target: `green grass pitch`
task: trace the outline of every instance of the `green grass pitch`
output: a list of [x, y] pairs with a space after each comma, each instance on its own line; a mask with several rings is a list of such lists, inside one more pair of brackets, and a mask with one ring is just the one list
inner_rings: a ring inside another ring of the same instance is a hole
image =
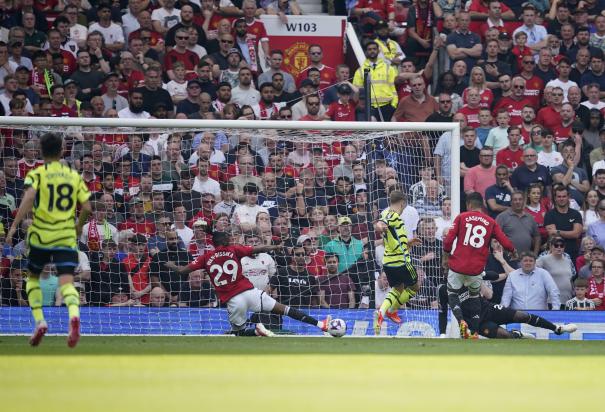
[[605, 364], [605, 343], [594, 341], [472, 341], [429, 339], [282, 338], [271, 339], [216, 337], [83, 337], [75, 351], [66, 347], [64, 337], [47, 337], [39, 348], [30, 348], [25, 337], [0, 337], [0, 407], [2, 411], [24, 411], [41, 412], [64, 411], [84, 412], [93, 411], [165, 412], [205, 411], [368, 411], [567, 411], [586, 408], [603, 411], [603, 368]]

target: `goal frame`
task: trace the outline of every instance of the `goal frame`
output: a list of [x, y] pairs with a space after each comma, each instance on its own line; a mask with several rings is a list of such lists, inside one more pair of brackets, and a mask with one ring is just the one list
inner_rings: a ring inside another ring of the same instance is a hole
[[391, 132], [395, 131], [408, 132], [427, 132], [432, 131], [451, 132], [452, 136], [450, 150], [451, 169], [450, 176], [452, 209], [451, 213], [452, 219], [460, 213], [460, 152], [459, 148], [460, 134], [460, 127], [458, 122], [336, 122], [261, 120], [202, 120], [180, 119], [140, 119], [106, 118], [45, 117], [16, 117], [6, 116], [0, 120], [1, 126], [54, 127], [96, 127], [178, 129], [200, 130], [207, 129], [260, 129], [287, 130], [354, 131]]

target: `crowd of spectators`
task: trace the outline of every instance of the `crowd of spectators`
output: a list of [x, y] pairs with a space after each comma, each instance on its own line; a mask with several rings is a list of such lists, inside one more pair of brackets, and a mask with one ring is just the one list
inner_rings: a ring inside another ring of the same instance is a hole
[[[384, 297], [389, 285], [380, 270], [382, 246], [372, 226], [393, 188], [409, 194], [403, 217], [408, 233], [423, 240], [411, 253], [423, 286], [411, 307], [435, 307], [437, 286], [444, 281], [446, 263], [440, 242], [451, 222], [451, 167], [461, 168], [461, 207], [466, 193], [481, 192], [487, 212], [498, 220], [524, 258], [511, 262], [496, 243], [487, 268], [511, 275], [489, 292], [491, 300], [522, 309], [605, 309], [603, 273], [605, 254], [605, 65], [605, 17], [601, 1], [508, 1], [361, 0], [349, 2], [350, 18], [356, 24], [367, 59], [357, 68], [342, 64], [332, 68], [323, 63], [325, 50], [318, 43], [308, 46], [307, 67], [293, 74], [284, 66], [285, 52], [274, 48], [258, 15], [277, 14], [283, 22], [301, 11], [295, 1], [175, 0], [112, 2], [77, 0], [17, 0], [0, 2], [0, 113], [7, 116], [77, 116], [95, 118], [149, 118], [311, 121], [458, 122], [461, 128], [460, 165], [451, 165], [452, 133], [406, 133], [369, 141], [361, 140], [293, 139], [268, 132], [194, 131], [186, 133], [82, 132], [67, 130], [65, 161], [81, 172], [93, 195], [94, 214], [80, 237], [81, 261], [76, 276], [83, 305], [216, 307], [217, 303], [207, 273], [193, 272], [186, 280], [164, 267], [167, 260], [182, 265], [213, 247], [209, 233], [228, 230], [235, 244], [282, 243], [285, 252], [244, 258], [241, 265], [253, 284], [293, 307], [374, 308]], [[40, 164], [35, 132], [3, 128], [0, 180], [0, 217], [7, 228], [21, 198], [25, 173]], [[20, 244], [3, 250], [1, 304], [26, 306], [24, 234], [32, 220], [23, 221]], [[53, 266], [48, 267], [41, 279], [48, 305], [60, 305]], [[364, 77], [371, 73], [370, 118], [366, 118]], [[439, 52], [446, 54], [446, 67], [437, 67]]]

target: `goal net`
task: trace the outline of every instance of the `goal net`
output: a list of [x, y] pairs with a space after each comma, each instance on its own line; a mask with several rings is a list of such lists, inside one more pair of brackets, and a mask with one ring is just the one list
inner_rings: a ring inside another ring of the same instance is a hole
[[[41, 163], [37, 139], [46, 132], [61, 133], [65, 143], [64, 162], [81, 173], [90, 191], [94, 213], [79, 238], [80, 264], [76, 271], [76, 285], [81, 295], [83, 332], [93, 334], [223, 334], [230, 330], [226, 307], [218, 302], [212, 284], [222, 278], [198, 271], [182, 277], [166, 267], [167, 260], [183, 266], [212, 248], [212, 231], [227, 231], [235, 245], [282, 244], [282, 251], [243, 258], [239, 264], [254, 286], [274, 296], [278, 301], [322, 318], [328, 314], [347, 321], [350, 335], [373, 335], [372, 314], [388, 292], [388, 282], [381, 270], [382, 240], [372, 226], [388, 203], [388, 191], [398, 188], [409, 196], [403, 218], [408, 234], [422, 239], [422, 245], [412, 249], [411, 256], [422, 284], [419, 292], [400, 312], [403, 325], [383, 324], [382, 335], [429, 336], [437, 335], [436, 287], [445, 281], [445, 270], [442, 265], [442, 234], [458, 211], [460, 186], [458, 164], [459, 125], [451, 123], [404, 123], [170, 120], [55, 118], [6, 118], [1, 120], [3, 150], [0, 183], [0, 215], [5, 233], [12, 222], [23, 193], [23, 179], [27, 172]], [[32, 219], [24, 219], [12, 248], [4, 247], [1, 265], [0, 333], [29, 333], [33, 325], [24, 288], [27, 281], [27, 249], [24, 238]], [[55, 267], [48, 265], [41, 276], [45, 314], [52, 334], [67, 331], [67, 316], [61, 301]], [[287, 318], [264, 314], [250, 314], [250, 319], [280, 333], [317, 334], [317, 330]], [[235, 268], [221, 268], [227, 273]]]

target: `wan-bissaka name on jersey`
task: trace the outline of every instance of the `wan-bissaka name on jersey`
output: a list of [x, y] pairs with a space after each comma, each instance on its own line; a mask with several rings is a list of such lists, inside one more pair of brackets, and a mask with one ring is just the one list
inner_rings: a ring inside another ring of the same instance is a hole
[[383, 241], [385, 249], [383, 259], [383, 265], [392, 266], [402, 266], [407, 263], [411, 263], [411, 260], [408, 249], [408, 240], [406, 230], [399, 214], [387, 208], [381, 212], [380, 221], [381, 221], [388, 225], [388, 229], [383, 235]]
[[75, 216], [78, 203], [84, 203], [89, 199], [90, 195], [86, 185], [80, 175], [75, 171], [59, 162], [53, 162], [38, 167], [27, 174], [24, 183], [26, 187], [30, 186], [37, 190], [33, 208], [34, 215], [33, 222], [28, 231], [28, 241], [29, 245], [45, 248], [52, 248], [61, 247], [76, 248], [77, 244], [75, 225]]

